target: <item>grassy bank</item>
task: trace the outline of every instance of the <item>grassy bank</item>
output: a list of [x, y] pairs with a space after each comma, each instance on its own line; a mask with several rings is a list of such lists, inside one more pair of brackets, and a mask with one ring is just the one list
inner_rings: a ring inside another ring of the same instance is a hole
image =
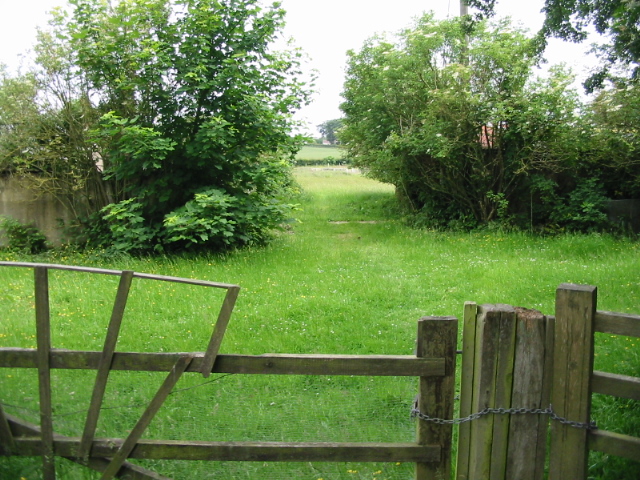
[[[58, 263], [81, 264], [240, 284], [242, 290], [220, 353], [254, 353], [412, 354], [414, 348], [417, 319], [425, 315], [461, 315], [464, 302], [507, 303], [553, 313], [555, 289], [562, 282], [597, 285], [599, 289], [599, 309], [640, 314], [640, 254], [638, 242], [597, 235], [543, 238], [514, 233], [440, 233], [407, 229], [389, 213], [394, 195], [390, 187], [345, 172], [297, 169], [297, 177], [304, 190], [298, 222], [270, 246], [219, 256], [104, 259], [98, 255], [68, 256], [60, 253], [42, 260]], [[412, 441], [415, 427], [408, 414], [417, 387], [414, 379], [368, 379], [344, 377], [278, 377], [220, 376], [207, 383], [195, 374], [181, 379], [176, 391], [159, 413], [145, 437], [202, 440], [342, 441]], [[196, 287], [135, 281], [117, 349], [139, 351], [204, 351], [222, 295]], [[51, 278], [53, 348], [100, 350], [117, 283], [115, 278], [57, 271]], [[158, 462], [151, 465], [165, 475], [182, 478], [253, 479], [412, 479], [413, 465], [388, 464], [297, 464]], [[0, 268], [0, 346], [34, 347], [32, 273], [26, 269]], [[99, 424], [98, 436], [126, 435], [161, 382], [164, 375], [112, 373], [105, 403], [107, 407]], [[61, 433], [79, 435], [94, 380], [92, 372], [54, 372], [55, 429]], [[37, 422], [37, 372], [3, 369], [0, 373], [0, 398], [7, 412]], [[640, 374], [637, 344], [625, 338], [598, 337], [596, 368], [632, 376]], [[603, 428], [640, 435], [638, 403], [595, 398], [595, 419]], [[639, 464], [592, 455], [592, 478], [640, 478]], [[0, 478], [39, 479], [39, 459], [0, 459]], [[99, 478], [60, 460], [60, 479]], [[0, 253], [0, 260], [18, 260], [14, 254]]]

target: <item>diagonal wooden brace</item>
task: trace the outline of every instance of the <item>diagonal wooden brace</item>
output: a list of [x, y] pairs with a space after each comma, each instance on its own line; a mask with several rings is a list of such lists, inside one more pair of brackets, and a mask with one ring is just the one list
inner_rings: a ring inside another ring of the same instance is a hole
[[158, 411], [177, 382], [188, 367], [193, 357], [191, 354], [180, 357], [135, 426], [107, 467], [103, 472], [100, 480], [109, 480], [113, 479], [134, 448], [155, 415]]
[[216, 358], [218, 354], [221, 343], [228, 324], [239, 293], [240, 287], [232, 286], [227, 289], [227, 293], [223, 302], [215, 327], [202, 363], [201, 370], [203, 377], [207, 378], [211, 373]]
[[118, 289], [99, 364], [91, 400], [85, 423], [84, 429], [77, 455], [81, 462], [88, 462], [90, 452], [90, 448], [94, 437], [97, 424], [116, 345], [123, 317], [134, 272], [132, 271], [123, 271], [120, 280]]
[[10, 455], [15, 448], [15, 441], [6, 416], [2, 407], [2, 405], [0, 402], [0, 455]]

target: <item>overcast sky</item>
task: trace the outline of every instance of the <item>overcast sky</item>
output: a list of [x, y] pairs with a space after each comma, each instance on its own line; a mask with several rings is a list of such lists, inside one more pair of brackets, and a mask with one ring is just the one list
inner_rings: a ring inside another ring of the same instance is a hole
[[[300, 118], [309, 122], [312, 134], [317, 135], [315, 125], [341, 116], [339, 109], [347, 49], [360, 49], [365, 39], [376, 33], [395, 32], [411, 25], [413, 19], [427, 11], [433, 11], [438, 19], [451, 18], [459, 14], [459, 0], [394, 0], [390, 1], [352, 0], [280, 0], [287, 13], [287, 23], [284, 34], [294, 40], [311, 58], [308, 67], [319, 71], [314, 102], [300, 113]], [[48, 17], [47, 12], [56, 6], [66, 5], [66, 0], [0, 0], [0, 61], [14, 70], [20, 65], [19, 55], [26, 53], [35, 44], [35, 26], [46, 26]], [[500, 17], [509, 16], [527, 28], [533, 33], [539, 29], [544, 17], [540, 12], [545, 0], [498, 0], [497, 12]], [[589, 63], [585, 54], [588, 45], [575, 45], [553, 40], [546, 54], [551, 63], [567, 62], [579, 76], [584, 77]]]

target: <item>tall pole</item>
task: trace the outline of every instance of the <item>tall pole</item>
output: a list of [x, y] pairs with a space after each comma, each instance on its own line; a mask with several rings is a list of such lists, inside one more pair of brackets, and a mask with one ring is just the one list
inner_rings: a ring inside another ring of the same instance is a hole
[[460, 17], [462, 17], [468, 15], [468, 6], [465, 0], [460, 0]]
[[[466, 34], [463, 47], [463, 56], [462, 61], [464, 65], [469, 65], [468, 50], [469, 38]], [[467, 0], [460, 0], [460, 16], [461, 18], [468, 15], [468, 7]]]

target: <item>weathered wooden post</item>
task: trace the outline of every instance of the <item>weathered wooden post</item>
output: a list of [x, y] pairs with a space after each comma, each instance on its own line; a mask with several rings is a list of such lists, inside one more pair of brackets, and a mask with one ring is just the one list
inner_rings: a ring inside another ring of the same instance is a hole
[[56, 476], [53, 445], [52, 398], [50, 364], [51, 339], [48, 271], [47, 267], [39, 266], [34, 269], [35, 297], [37, 354], [40, 407], [40, 417], [43, 465], [43, 479], [48, 480], [54, 480]]
[[[594, 354], [593, 331], [597, 302], [597, 287], [568, 284], [561, 284], [556, 291], [556, 317], [553, 373], [552, 404], [557, 415], [571, 421], [588, 424], [590, 420], [591, 396], [591, 382]], [[557, 421], [552, 423], [549, 474], [549, 480], [574, 478], [579, 479], [586, 478], [588, 453], [587, 438], [588, 432], [586, 428], [577, 428]]]
[[[418, 408], [422, 414], [441, 419], [452, 419], [454, 407], [456, 350], [458, 321], [456, 317], [424, 317], [419, 320], [416, 357], [445, 357], [445, 375], [441, 377], [420, 377]], [[441, 448], [440, 462], [416, 463], [416, 480], [450, 480], [451, 467], [452, 425], [430, 422], [419, 418], [417, 422], [417, 443], [421, 445], [430, 445], [439, 444]]]
[[477, 305], [467, 302], [465, 310], [460, 408], [460, 418], [473, 419], [460, 425], [456, 480], [499, 479], [539, 480], [543, 479], [547, 418], [535, 411], [548, 406], [549, 392], [548, 372], [551, 358], [550, 335], [551, 321], [539, 312], [505, 305]]

